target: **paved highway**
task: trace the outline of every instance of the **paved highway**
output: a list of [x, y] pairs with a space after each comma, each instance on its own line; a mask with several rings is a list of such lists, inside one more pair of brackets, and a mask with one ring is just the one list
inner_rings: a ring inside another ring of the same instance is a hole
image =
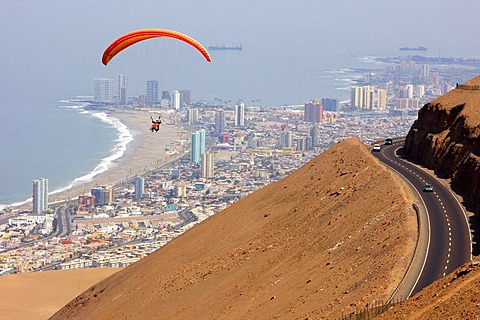
[[[396, 141], [391, 145], [381, 145], [380, 151], [372, 151], [372, 154], [385, 164], [409, 181], [423, 200], [424, 205], [427, 216], [425, 220], [427, 226], [423, 226], [425, 253], [418, 255], [423, 260], [420, 264], [420, 274], [414, 278], [410, 294], [416, 293], [436, 280], [451, 272], [471, 259], [472, 246], [469, 226], [465, 211], [457, 199], [447, 187], [434, 176], [425, 170], [401, 157], [404, 141]], [[433, 185], [433, 192], [424, 192], [425, 183]]]

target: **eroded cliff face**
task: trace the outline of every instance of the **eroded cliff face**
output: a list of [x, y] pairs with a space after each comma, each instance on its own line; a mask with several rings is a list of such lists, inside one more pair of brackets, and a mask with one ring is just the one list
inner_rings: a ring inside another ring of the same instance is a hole
[[[437, 175], [451, 179], [452, 188], [465, 198], [467, 206], [471, 207], [477, 218], [480, 214], [480, 76], [479, 76], [425, 105], [419, 112], [418, 118], [413, 125], [408, 134], [405, 143], [405, 153], [412, 160], [434, 170]], [[479, 230], [480, 224], [473, 219], [474, 228]]]

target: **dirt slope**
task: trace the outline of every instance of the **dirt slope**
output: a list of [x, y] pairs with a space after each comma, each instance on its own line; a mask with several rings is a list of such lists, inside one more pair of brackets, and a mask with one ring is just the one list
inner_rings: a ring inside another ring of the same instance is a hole
[[411, 259], [416, 241], [416, 217], [402, 184], [370, 154], [368, 148], [357, 139], [343, 140], [289, 176], [252, 194], [205, 221], [151, 255], [109, 277], [91, 288], [72, 301], [55, 315], [54, 319], [323, 319], [331, 319], [374, 301], [386, 300], [395, 289]]
[[377, 318], [393, 320], [400, 319], [478, 319], [480, 316], [480, 260], [477, 258], [450, 274], [432, 284], [408, 300], [392, 308]]
[[67, 303], [89, 287], [120, 270], [111, 268], [99, 268], [97, 269], [81, 269], [57, 271], [40, 272], [9, 275], [0, 277], [0, 320], [21, 320], [46, 319], [52, 315]]

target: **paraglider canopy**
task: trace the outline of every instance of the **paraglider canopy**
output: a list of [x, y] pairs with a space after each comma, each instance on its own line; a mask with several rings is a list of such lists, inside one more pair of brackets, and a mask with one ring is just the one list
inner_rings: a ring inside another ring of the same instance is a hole
[[147, 39], [159, 37], [168, 37], [176, 39], [183, 41], [197, 49], [205, 58], [208, 62], [212, 62], [210, 56], [207, 50], [198, 42], [194, 39], [186, 35], [176, 31], [164, 29], [141, 29], [123, 35], [112, 42], [107, 48], [104, 52], [102, 58], [102, 63], [106, 66], [113, 57], [126, 48], [136, 43]]

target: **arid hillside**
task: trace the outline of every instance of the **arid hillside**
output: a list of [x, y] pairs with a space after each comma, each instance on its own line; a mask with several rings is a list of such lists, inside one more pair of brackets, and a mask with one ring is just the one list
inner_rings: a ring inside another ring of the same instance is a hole
[[[451, 185], [453, 189], [463, 196], [468, 208], [477, 215], [471, 219], [472, 226], [477, 231], [474, 236], [478, 237], [480, 229], [480, 221], [478, 217], [480, 213], [480, 75], [444, 95], [426, 104], [419, 112], [419, 116], [408, 133], [405, 144], [405, 152], [410, 159], [434, 171], [438, 175], [451, 180]], [[474, 251], [478, 254], [480, 249], [476, 247]], [[480, 239], [473, 239], [478, 243]]]
[[27, 273], [7, 275], [0, 277], [0, 320], [23, 320], [46, 319], [52, 315], [68, 302], [76, 297], [80, 293], [107, 277], [120, 270], [115, 268], [99, 268], [97, 269], [78, 269]]
[[287, 177], [248, 196], [198, 225], [149, 256], [107, 278], [86, 291], [55, 314], [54, 319], [332, 319], [377, 301], [388, 299], [402, 278], [411, 260], [417, 237], [416, 217], [409, 194], [402, 183], [370, 154], [369, 148], [356, 139], [352, 138], [340, 142]]
[[[479, 250], [480, 212], [480, 76], [479, 76], [427, 104], [420, 110], [418, 119], [412, 127], [406, 139], [405, 148], [409, 158], [430, 169], [450, 181], [452, 188], [462, 195], [468, 208], [475, 214], [470, 217], [470, 223], [473, 230], [474, 254], [478, 255]], [[380, 317], [387, 319], [477, 319], [480, 315], [480, 261], [478, 256], [473, 261], [469, 262], [454, 272], [432, 284], [405, 302], [396, 306]]]
[[380, 316], [375, 319], [382, 319], [394, 320], [401, 319], [469, 319], [478, 319], [480, 315], [480, 260], [477, 258], [450, 274], [432, 284], [415, 295], [408, 300], [388, 310]]

